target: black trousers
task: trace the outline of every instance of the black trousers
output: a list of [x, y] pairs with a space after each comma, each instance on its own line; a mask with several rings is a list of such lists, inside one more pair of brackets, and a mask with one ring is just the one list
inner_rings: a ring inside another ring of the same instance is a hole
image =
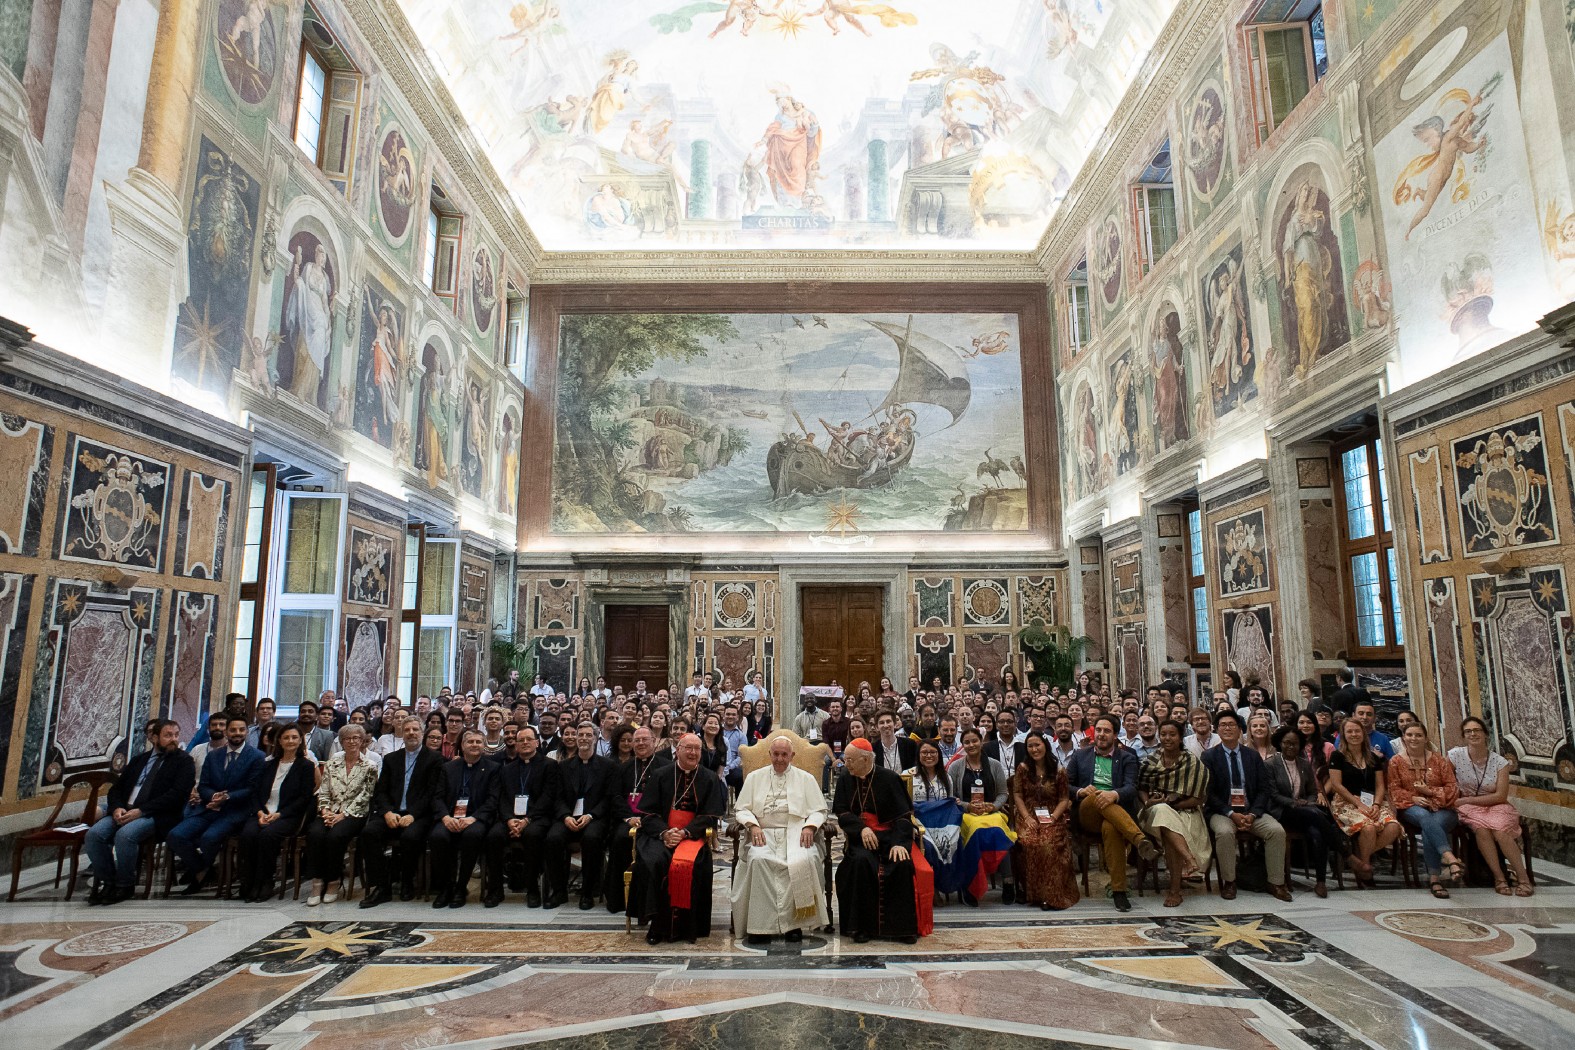
[[567, 896], [570, 867], [569, 860], [569, 846], [576, 842], [580, 844], [582, 868], [582, 895], [594, 897], [601, 887], [608, 836], [614, 831], [608, 821], [594, 819], [578, 832], [570, 831], [562, 820], [554, 821], [546, 837], [546, 854], [549, 877], [554, 893]]
[[366, 822], [366, 817], [345, 817], [329, 828], [319, 816], [313, 818], [307, 826], [303, 863], [304, 878], [330, 883], [340, 881], [343, 872], [345, 857], [351, 842], [359, 836]]
[[[364, 866], [364, 878], [368, 892], [374, 887], [392, 891], [392, 880], [396, 871], [403, 885], [413, 885], [421, 857], [429, 839], [432, 823], [429, 818], [418, 818], [406, 827], [391, 829], [382, 818], [368, 821], [361, 835], [358, 851]], [[392, 864], [386, 854], [392, 849]]]
[[481, 857], [485, 846], [488, 826], [477, 821], [458, 833], [451, 832], [440, 821], [433, 824], [429, 837], [433, 889], [438, 892], [447, 889], [464, 891], [470, 880]]
[[547, 837], [554, 822], [547, 819], [539, 819], [528, 824], [517, 837], [510, 837], [507, 820], [500, 820], [488, 830], [485, 847], [487, 861], [486, 886], [488, 891], [502, 893], [504, 888], [505, 866], [511, 854], [519, 857], [523, 863], [525, 884], [529, 891], [538, 891], [544, 867]]
[[240, 886], [244, 896], [255, 886], [273, 886], [279, 855], [285, 842], [300, 829], [300, 822], [296, 819], [277, 819], [266, 825], [260, 824], [254, 815], [242, 827], [237, 837], [237, 855]]

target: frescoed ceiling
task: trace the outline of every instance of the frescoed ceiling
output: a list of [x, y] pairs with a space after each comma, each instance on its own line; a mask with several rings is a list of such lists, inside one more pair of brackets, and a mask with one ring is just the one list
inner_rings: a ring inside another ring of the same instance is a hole
[[539, 239], [549, 250], [714, 248], [1033, 248], [1175, 5], [1169, 0], [625, 0], [397, 0]]

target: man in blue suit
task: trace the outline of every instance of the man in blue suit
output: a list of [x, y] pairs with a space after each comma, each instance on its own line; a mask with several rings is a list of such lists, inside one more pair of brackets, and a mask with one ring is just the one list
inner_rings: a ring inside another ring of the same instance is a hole
[[1232, 900], [1236, 895], [1237, 835], [1250, 835], [1264, 841], [1267, 879], [1272, 896], [1286, 903], [1293, 899], [1285, 882], [1286, 831], [1268, 811], [1273, 798], [1265, 764], [1258, 753], [1242, 740], [1242, 720], [1236, 712], [1222, 710], [1215, 718], [1220, 743], [1202, 753], [1202, 761], [1211, 776], [1205, 807], [1208, 824], [1214, 835], [1221, 885], [1221, 899]]
[[1139, 768], [1136, 756], [1118, 743], [1119, 720], [1113, 715], [1101, 715], [1094, 724], [1094, 747], [1079, 748], [1067, 763], [1067, 776], [1077, 802], [1076, 818], [1084, 831], [1101, 837], [1103, 863], [1109, 875], [1113, 905], [1121, 912], [1129, 911], [1131, 906], [1127, 890], [1127, 856], [1129, 847], [1135, 847], [1143, 859], [1151, 862], [1159, 856], [1157, 849], [1135, 822]]
[[255, 811], [253, 800], [257, 779], [265, 761], [264, 753], [247, 743], [248, 722], [244, 715], [232, 715], [226, 722], [224, 749], [211, 751], [205, 758], [197, 786], [198, 800], [189, 807], [185, 818], [168, 834], [168, 846], [181, 865], [187, 880], [183, 895], [191, 896], [201, 889], [226, 840], [238, 831], [248, 814]]

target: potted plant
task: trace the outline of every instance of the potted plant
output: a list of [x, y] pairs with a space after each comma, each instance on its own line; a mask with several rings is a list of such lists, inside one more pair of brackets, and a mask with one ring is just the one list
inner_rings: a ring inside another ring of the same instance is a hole
[[1086, 636], [1073, 636], [1067, 627], [1032, 624], [1018, 631], [1019, 648], [1028, 656], [1033, 669], [1029, 679], [1036, 688], [1041, 680], [1053, 686], [1067, 687], [1072, 684], [1084, 652], [1092, 640]]

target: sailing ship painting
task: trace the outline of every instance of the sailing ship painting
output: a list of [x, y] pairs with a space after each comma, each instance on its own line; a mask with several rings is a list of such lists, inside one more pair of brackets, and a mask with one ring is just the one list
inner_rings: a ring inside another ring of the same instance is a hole
[[905, 531], [1018, 531], [1026, 529], [1026, 471], [1002, 474], [996, 464], [1023, 462], [1023, 403], [1017, 316], [1013, 314], [807, 314], [567, 315], [562, 319], [553, 480], [553, 528], [556, 533], [825, 532], [835, 522], [863, 533]]

